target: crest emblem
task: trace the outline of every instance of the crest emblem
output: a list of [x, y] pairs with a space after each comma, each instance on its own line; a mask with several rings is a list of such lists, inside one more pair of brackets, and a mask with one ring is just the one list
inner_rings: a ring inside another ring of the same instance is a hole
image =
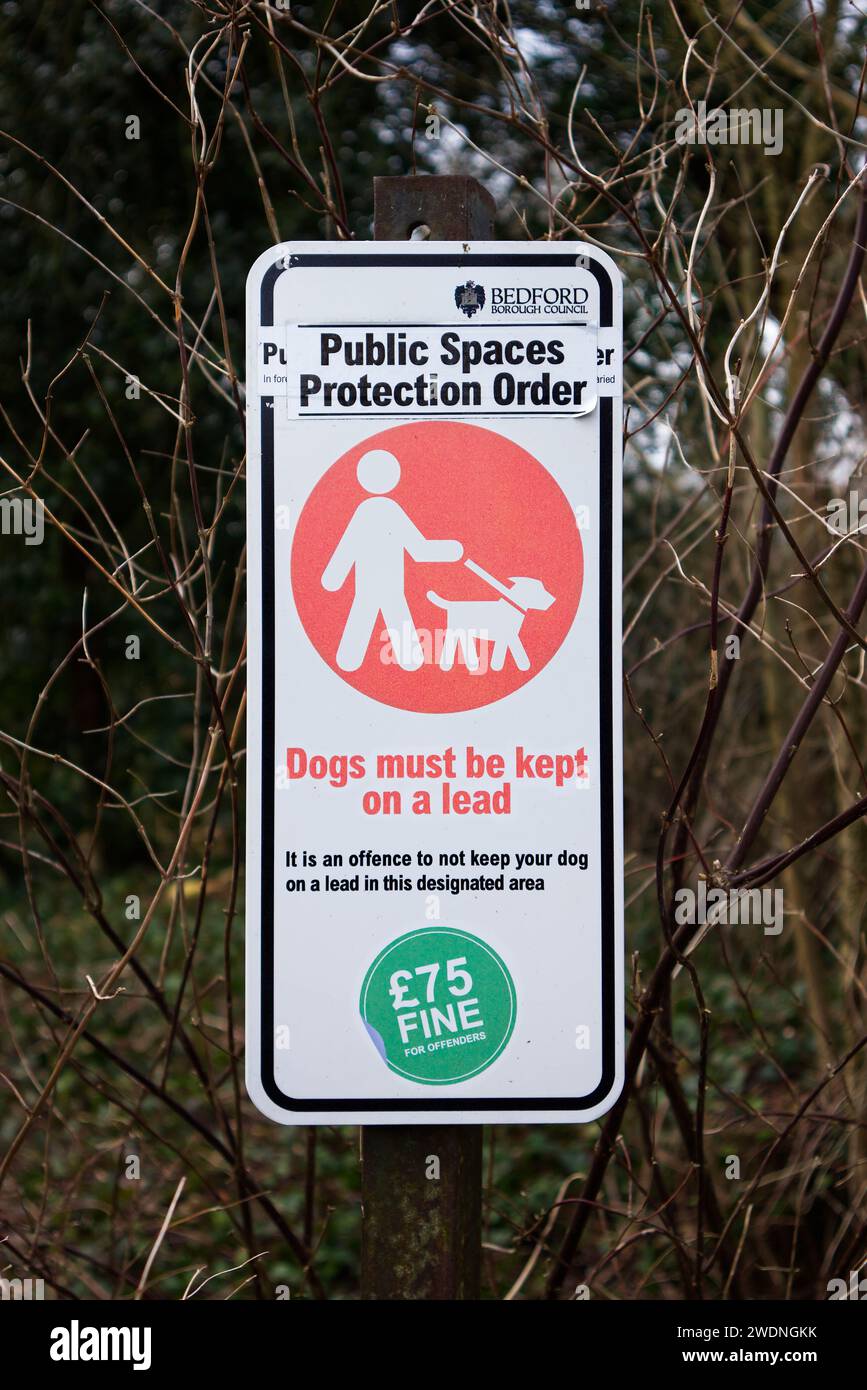
[[484, 307], [486, 300], [484, 288], [469, 279], [464, 285], [456, 287], [454, 294], [456, 307], [460, 309], [467, 317], [471, 317], [480, 309]]

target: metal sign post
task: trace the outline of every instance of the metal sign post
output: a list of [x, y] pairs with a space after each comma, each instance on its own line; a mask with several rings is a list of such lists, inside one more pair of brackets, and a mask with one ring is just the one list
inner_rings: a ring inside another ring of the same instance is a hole
[[[480, 1293], [482, 1209], [482, 1126], [367, 1126], [362, 1129], [362, 1297], [367, 1299], [476, 1300]], [[493, 238], [494, 201], [477, 180], [451, 176], [382, 177], [374, 180], [374, 238], [379, 241], [417, 239], [439, 241], [487, 240]]]

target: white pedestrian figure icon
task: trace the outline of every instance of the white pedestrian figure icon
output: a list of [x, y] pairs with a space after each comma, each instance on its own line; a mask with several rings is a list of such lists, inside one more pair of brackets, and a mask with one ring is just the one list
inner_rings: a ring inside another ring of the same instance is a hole
[[399, 459], [385, 450], [368, 450], [357, 465], [357, 481], [369, 496], [360, 502], [341, 537], [322, 576], [322, 586], [333, 593], [341, 588], [354, 568], [354, 598], [335, 658], [341, 670], [352, 671], [360, 669], [381, 612], [397, 664], [406, 671], [419, 670], [425, 657], [405, 595], [405, 554], [417, 561], [451, 562], [462, 559], [463, 547], [459, 541], [426, 539], [396, 501], [384, 495], [392, 492], [401, 478]]

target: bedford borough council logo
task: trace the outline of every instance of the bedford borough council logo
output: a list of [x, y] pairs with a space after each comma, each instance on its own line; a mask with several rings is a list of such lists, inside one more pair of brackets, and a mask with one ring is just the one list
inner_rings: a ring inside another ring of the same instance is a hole
[[462, 286], [456, 287], [454, 294], [456, 306], [469, 318], [485, 305], [486, 298], [484, 288], [469, 280]]

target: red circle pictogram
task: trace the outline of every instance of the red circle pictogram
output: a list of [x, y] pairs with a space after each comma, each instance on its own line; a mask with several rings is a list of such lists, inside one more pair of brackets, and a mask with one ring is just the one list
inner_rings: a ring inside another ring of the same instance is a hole
[[583, 550], [573, 511], [554, 477], [521, 446], [491, 430], [458, 422], [428, 421], [395, 426], [361, 440], [332, 465], [315, 486], [301, 511], [293, 541], [291, 571], [295, 604], [307, 636], [330, 668], [357, 690], [378, 702], [411, 711], [437, 713], [474, 709], [501, 699], [531, 680], [554, 656], [574, 621], [583, 582]]

